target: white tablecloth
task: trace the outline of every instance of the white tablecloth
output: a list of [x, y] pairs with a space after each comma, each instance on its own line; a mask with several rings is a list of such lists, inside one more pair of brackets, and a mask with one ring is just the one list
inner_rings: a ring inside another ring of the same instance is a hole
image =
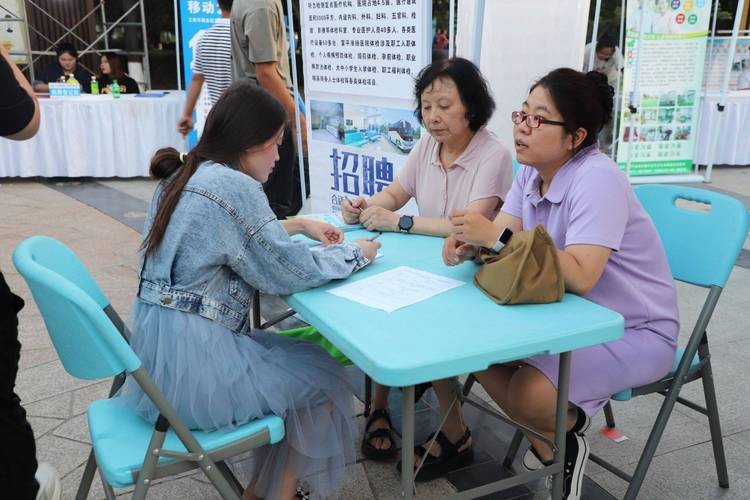
[[16, 141], [0, 138], [0, 177], [123, 177], [148, 176], [149, 162], [154, 152], [161, 147], [171, 146], [181, 151], [186, 150], [186, 144], [176, 127], [185, 97], [184, 92], [172, 92], [162, 97], [152, 98], [124, 95], [117, 100], [108, 95], [40, 99], [41, 113], [41, 125], [38, 134], [29, 141]]
[[[750, 165], [750, 90], [732, 91], [727, 93], [726, 106], [720, 121], [717, 137], [717, 144], [714, 155], [713, 163], [717, 165], [723, 164], [738, 165]], [[695, 164], [706, 165], [709, 161], [709, 148], [712, 130], [719, 122], [719, 113], [717, 107], [720, 95], [716, 93], [709, 93], [701, 105], [701, 120], [695, 155]]]

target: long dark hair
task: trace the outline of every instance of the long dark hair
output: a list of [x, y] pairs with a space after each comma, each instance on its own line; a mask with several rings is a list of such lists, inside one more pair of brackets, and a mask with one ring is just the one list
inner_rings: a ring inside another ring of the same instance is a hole
[[147, 255], [155, 250], [163, 238], [171, 216], [180, 198], [183, 189], [202, 162], [209, 160], [237, 168], [241, 155], [245, 150], [264, 143], [273, 137], [284, 124], [287, 118], [286, 111], [277, 99], [260, 87], [245, 81], [235, 83], [223, 94], [210, 111], [200, 139], [194, 148], [181, 158], [181, 154], [174, 148], [164, 148], [157, 151], [151, 161], [150, 170], [152, 177], [163, 180], [155, 216], [150, 229], [141, 246]]
[[106, 57], [108, 63], [110, 67], [110, 75], [102, 75], [103, 77], [107, 77], [111, 80], [121, 80], [125, 73], [125, 65], [123, 60], [124, 58], [123, 56], [114, 52], [104, 52], [101, 57]]
[[578, 128], [584, 128], [587, 132], [586, 137], [579, 147], [579, 149], [595, 143], [599, 132], [612, 118], [614, 92], [605, 75], [594, 71], [583, 73], [570, 68], [558, 68], [545, 75], [531, 87], [530, 92], [538, 86], [547, 89], [556, 107], [562, 116], [565, 123], [564, 130], [573, 136]]

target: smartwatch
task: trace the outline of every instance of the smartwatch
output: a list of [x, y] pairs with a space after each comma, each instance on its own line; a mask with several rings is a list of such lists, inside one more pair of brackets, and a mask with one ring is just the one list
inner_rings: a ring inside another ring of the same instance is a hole
[[405, 233], [409, 233], [413, 226], [413, 216], [404, 215], [399, 218], [398, 224], [398, 228], [400, 232]]
[[513, 234], [513, 233], [509, 228], [505, 228], [496, 241], [492, 247], [488, 248], [495, 253], [499, 253], [502, 249], [510, 240]]

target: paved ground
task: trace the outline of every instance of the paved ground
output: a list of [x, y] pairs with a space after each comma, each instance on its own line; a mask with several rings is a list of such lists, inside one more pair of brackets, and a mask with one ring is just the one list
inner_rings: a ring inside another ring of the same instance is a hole
[[[84, 410], [92, 400], [106, 396], [109, 381], [91, 382], [75, 380], [66, 374], [48, 338], [42, 320], [27, 289], [11, 262], [11, 252], [20, 241], [34, 234], [46, 234], [65, 242], [83, 259], [117, 310], [126, 315], [136, 290], [136, 253], [140, 240], [138, 232], [154, 185], [150, 180], [124, 180], [69, 182], [0, 181], [0, 265], [11, 287], [27, 301], [20, 315], [20, 335], [23, 346], [17, 388], [36, 434], [39, 459], [53, 463], [62, 478], [65, 498], [73, 498], [90, 446]], [[750, 387], [747, 383], [750, 321], [748, 302], [750, 295], [750, 243], [746, 245], [715, 314], [710, 334], [725, 447], [729, 464], [731, 488], [723, 491], [717, 487], [708, 429], [702, 416], [683, 408], [676, 408], [641, 493], [643, 499], [749, 498], [750, 478], [746, 447], [750, 447]], [[474, 430], [478, 459], [475, 465], [451, 476], [451, 481], [441, 480], [418, 487], [418, 498], [430, 499], [501, 474], [498, 462], [510, 437], [509, 431], [472, 411], [467, 417]], [[650, 396], [614, 406], [619, 430], [630, 439], [618, 445], [594, 433], [591, 438], [593, 451], [632, 471], [660, 402], [659, 396]], [[349, 499], [390, 499], [398, 496], [398, 481], [393, 464], [381, 465], [359, 461], [350, 466], [343, 497]], [[148, 498], [181, 499], [218, 498], [199, 473], [195, 473], [156, 484]], [[712, 184], [703, 186], [732, 194], [750, 206], [750, 168], [716, 168]], [[590, 463], [584, 498], [621, 497], [625, 490], [623, 482]], [[679, 286], [681, 316], [684, 340], [703, 300], [702, 293]], [[435, 420], [429, 397], [418, 417], [417, 428], [423, 435], [431, 430]], [[534, 494], [524, 488], [494, 498], [531, 498]], [[684, 393], [702, 401], [701, 386], [692, 384]], [[104, 497], [97, 478], [90, 498]], [[594, 428], [602, 427], [602, 417], [597, 417]], [[481, 398], [481, 389], [474, 392]]]

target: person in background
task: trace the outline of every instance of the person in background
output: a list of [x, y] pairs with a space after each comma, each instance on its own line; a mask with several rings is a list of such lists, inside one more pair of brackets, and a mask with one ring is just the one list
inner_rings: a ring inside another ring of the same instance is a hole
[[83, 92], [90, 93], [90, 73], [82, 68], [78, 66], [78, 53], [75, 47], [69, 43], [65, 42], [59, 44], [56, 48], [57, 61], [47, 64], [37, 75], [33, 83], [34, 92], [49, 92], [49, 83], [58, 81], [61, 77], [65, 77], [66, 81], [72, 74], [80, 84]]
[[[35, 442], [32, 428], [26, 418], [26, 413], [14, 391], [21, 346], [18, 340], [18, 314], [24, 305], [24, 301], [12, 292], [0, 271], [0, 444], [0, 481], [4, 498], [48, 500], [59, 500], [61, 496], [60, 482], [54, 469], [47, 463], [37, 464]], [[40, 108], [31, 86], [14, 62], [4, 46], [0, 45], [0, 137], [15, 140], [29, 139], [37, 133], [40, 125]]]
[[101, 93], [111, 93], [110, 85], [117, 79], [121, 94], [139, 94], [140, 90], [137, 82], [125, 74], [126, 59], [123, 55], [112, 52], [106, 52], [101, 55], [100, 62], [100, 72], [99, 83]]
[[221, 95], [231, 84], [233, 80], [231, 30], [230, 19], [233, 0], [218, 0], [221, 16], [201, 37], [197, 42], [191, 67], [192, 77], [188, 90], [183, 114], [178, 123], [178, 130], [183, 136], [188, 134], [194, 127], [193, 113], [195, 106], [205, 82], [211, 107], [215, 104]]
[[[616, 88], [618, 76], [624, 67], [624, 61], [620, 50], [614, 37], [606, 32], [596, 42], [594, 63], [591, 69], [606, 76], [608, 83], [613, 89]], [[613, 130], [613, 120], [610, 120], [602, 129], [598, 135], [600, 149], [606, 154], [610, 154], [611, 150]], [[586, 45], [584, 56], [583, 72], [589, 72], [590, 54], [593, 42]]]
[[[296, 214], [302, 206], [299, 172], [297, 164], [296, 143], [297, 132], [296, 127], [294, 94], [291, 76], [286, 27], [281, 0], [234, 0], [231, 13], [232, 58], [234, 71], [234, 79], [248, 79], [251, 83], [261, 86], [277, 98], [285, 108], [290, 126], [285, 128], [284, 138], [280, 148], [280, 158], [271, 176], [264, 186], [271, 207], [279, 219]], [[303, 157], [307, 158], [307, 131], [305, 114], [300, 114]]]
[[[653, 222], [640, 203], [627, 178], [614, 161], [597, 149], [596, 134], [612, 116], [613, 93], [604, 76], [596, 72], [583, 73], [567, 68], [555, 69], [534, 84], [520, 110], [512, 113], [517, 160], [522, 164], [499, 215], [492, 221], [479, 214], [464, 211], [453, 213], [453, 235], [444, 243], [443, 258], [448, 266], [474, 258], [479, 248], [493, 248], [506, 231], [528, 231], [541, 223], [554, 241], [567, 292], [576, 294], [623, 315], [626, 329], [623, 338], [572, 352], [564, 470], [564, 499], [580, 499], [584, 474], [590, 448], [585, 434], [592, 416], [608, 403], [611, 395], [627, 388], [649, 384], [665, 375], [673, 365], [679, 329], [676, 289], [661, 240]], [[553, 439], [555, 424], [559, 355], [540, 355], [496, 366], [475, 374], [485, 390], [510, 418]], [[551, 446], [527, 433], [531, 446], [523, 458], [524, 467], [534, 470], [553, 459]]]
[[447, 34], [444, 29], [439, 29], [435, 38], [435, 45], [437, 49], [443, 50], [447, 50], [449, 47], [449, 39]]
[[744, 65], [744, 70], [739, 74], [736, 90], [746, 90], [750, 89], [750, 45], [747, 48], [747, 56], [740, 64]]
[[[389, 231], [444, 236], [451, 235], [452, 225], [448, 217], [455, 209], [466, 209], [492, 219], [499, 210], [512, 183], [512, 159], [508, 150], [493, 133], [485, 128], [495, 109], [495, 103], [479, 70], [470, 60], [454, 58], [434, 62], [421, 71], [415, 83], [416, 115], [429, 133], [422, 137], [408, 156], [404, 166], [393, 183], [367, 200], [362, 197], [342, 203], [342, 216], [346, 223], [362, 223], [365, 228], [374, 231]], [[452, 405], [454, 382], [448, 379], [432, 382], [444, 416], [451, 407], [448, 423], [439, 435], [455, 446], [430, 460], [420, 473], [418, 479], [428, 479], [467, 464], [473, 458], [469, 430], [463, 423], [459, 405]], [[373, 410], [367, 422], [361, 448], [364, 456], [374, 460], [388, 460], [394, 456], [396, 449], [388, 407], [389, 388], [376, 384], [372, 406]], [[395, 212], [405, 206], [413, 198], [419, 207], [419, 216], [401, 215]]]
[[[624, 60], [614, 37], [608, 33], [604, 33], [596, 42], [594, 63], [591, 70], [604, 74], [607, 78], [609, 85], [614, 88], [617, 80], [618, 72], [624, 68]], [[591, 49], [593, 41], [585, 46], [583, 69], [584, 73], [589, 71]]]
[[[158, 150], [151, 161], [151, 175], [160, 180], [146, 218], [137, 297], [133, 310], [133, 333], [130, 342], [148, 372], [190, 429], [228, 429], [272, 413], [285, 420], [286, 435], [282, 442], [257, 449], [250, 464], [252, 478], [244, 499], [293, 499], [302, 480], [314, 498], [336, 498], [346, 466], [354, 461], [353, 395], [348, 388], [342, 366], [317, 345], [249, 327], [250, 300], [255, 290], [272, 294], [292, 294], [349, 276], [373, 261], [380, 243], [363, 239], [345, 243], [342, 231], [329, 224], [302, 218], [278, 221], [260, 187], [273, 170], [286, 123], [286, 110], [271, 94], [247, 81], [233, 83], [211, 110], [197, 145], [187, 155], [170, 148]], [[159, 412], [137, 384], [131, 382], [122, 387], [121, 399], [153, 423]], [[315, 248], [289, 237], [301, 233], [322, 243]]]

